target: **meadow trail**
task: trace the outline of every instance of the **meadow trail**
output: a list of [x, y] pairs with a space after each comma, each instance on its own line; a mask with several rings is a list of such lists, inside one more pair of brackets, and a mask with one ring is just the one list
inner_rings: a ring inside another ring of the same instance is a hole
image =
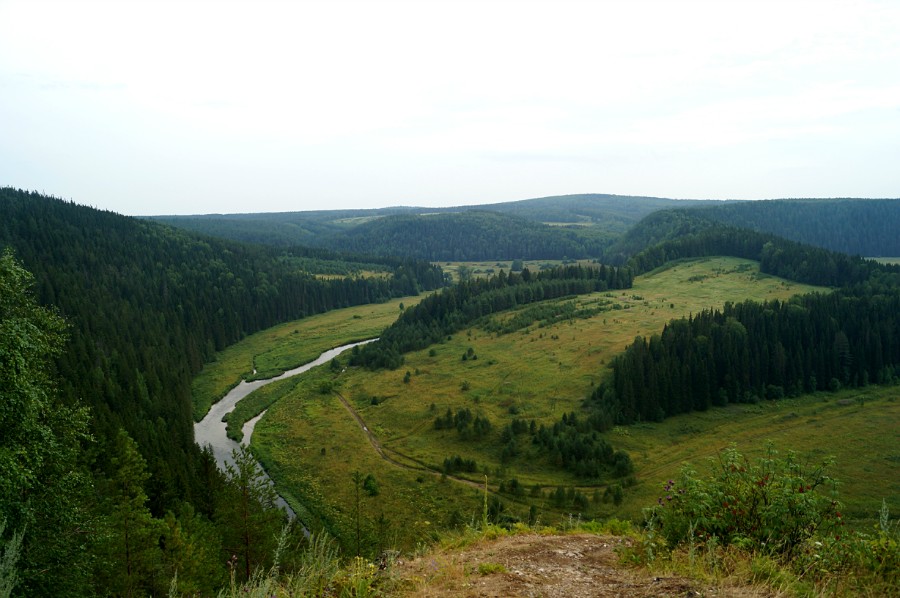
[[[344, 407], [357, 423], [367, 438], [372, 447], [379, 455], [383, 459], [394, 466], [413, 471], [420, 471], [435, 476], [442, 476], [441, 472], [436, 471], [424, 466], [417, 467], [398, 461], [389, 455], [381, 445], [376, 436], [373, 434], [357, 411], [353, 408], [344, 396], [338, 392], [334, 392]], [[447, 479], [478, 489], [483, 490], [485, 485], [466, 479], [457, 477], [450, 475], [446, 475]], [[492, 495], [494, 491], [488, 490]]]

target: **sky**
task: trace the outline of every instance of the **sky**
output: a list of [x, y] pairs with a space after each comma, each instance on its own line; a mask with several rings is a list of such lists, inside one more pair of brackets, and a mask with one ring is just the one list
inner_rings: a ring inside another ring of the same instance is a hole
[[578, 193], [604, 193], [678, 198], [757, 199], [796, 197], [900, 197], [900, 1], [578, 1], [424, 0], [166, 1], [0, 0], [0, 185], [28, 189], [129, 215], [265, 212], [396, 206], [457, 206]]

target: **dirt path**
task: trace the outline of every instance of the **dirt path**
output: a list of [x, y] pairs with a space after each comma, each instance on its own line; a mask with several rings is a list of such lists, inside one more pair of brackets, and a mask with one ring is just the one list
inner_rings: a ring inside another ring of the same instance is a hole
[[[373, 448], [382, 458], [395, 466], [409, 470], [418, 471], [435, 476], [441, 476], [442, 473], [423, 466], [417, 467], [398, 461], [389, 455], [382, 446], [375, 435], [371, 432], [363, 419], [340, 392], [335, 392], [341, 403], [349, 413], [357, 422], [361, 429], [365, 434]], [[448, 474], [446, 477], [456, 482], [464, 484], [477, 489], [484, 489], [483, 485], [464, 478], [459, 478]], [[489, 488], [489, 493], [494, 493]]]
[[621, 566], [615, 549], [630, 540], [620, 537], [583, 534], [548, 536], [527, 534], [480, 542], [451, 552], [435, 553], [407, 562], [398, 563], [394, 571], [402, 580], [403, 591], [397, 595], [419, 598], [494, 597], [500, 598], [529, 597], [558, 598], [663, 597], [700, 597], [767, 598], [774, 595], [762, 589], [728, 584], [712, 585], [674, 576], [656, 576], [645, 571]]

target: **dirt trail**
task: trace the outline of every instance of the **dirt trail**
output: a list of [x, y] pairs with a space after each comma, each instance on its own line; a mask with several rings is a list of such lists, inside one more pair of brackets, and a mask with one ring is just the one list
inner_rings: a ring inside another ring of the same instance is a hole
[[580, 534], [549, 536], [526, 534], [479, 542], [463, 549], [431, 554], [411, 561], [398, 563], [393, 571], [402, 579], [406, 590], [397, 595], [419, 598], [494, 597], [498, 598], [533, 597], [553, 598], [670, 597], [696, 597], [767, 598], [774, 595], [763, 589], [729, 584], [711, 585], [675, 576], [657, 576], [642, 570], [626, 568], [620, 564], [615, 549], [630, 540], [621, 537]]
[[[355, 409], [350, 404], [343, 395], [338, 392], [334, 392], [349, 413], [357, 422], [362, 431], [364, 432], [373, 448], [382, 458], [395, 466], [409, 470], [418, 471], [435, 476], [442, 476], [441, 472], [425, 467], [415, 467], [411, 465], [397, 461], [387, 453], [380, 443], [377, 438], [369, 429], [365, 422]], [[484, 485], [465, 479], [456, 477], [448, 474], [446, 477], [456, 482], [464, 484], [477, 489], [484, 489]]]

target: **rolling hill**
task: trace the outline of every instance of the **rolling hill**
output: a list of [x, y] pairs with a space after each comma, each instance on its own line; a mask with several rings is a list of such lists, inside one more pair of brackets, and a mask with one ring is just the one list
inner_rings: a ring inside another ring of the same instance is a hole
[[657, 243], [715, 223], [753, 230], [843, 253], [873, 257], [900, 255], [900, 242], [894, 232], [900, 225], [900, 199], [793, 199], [754, 201], [710, 201], [585, 194], [539, 198], [503, 203], [451, 208], [426, 208], [402, 207], [366, 210], [348, 210], [191, 216], [158, 216], [153, 219], [209, 235], [277, 246], [302, 245], [385, 255], [390, 254], [433, 260], [482, 260], [602, 257], [607, 261], [622, 262], [631, 255]]

